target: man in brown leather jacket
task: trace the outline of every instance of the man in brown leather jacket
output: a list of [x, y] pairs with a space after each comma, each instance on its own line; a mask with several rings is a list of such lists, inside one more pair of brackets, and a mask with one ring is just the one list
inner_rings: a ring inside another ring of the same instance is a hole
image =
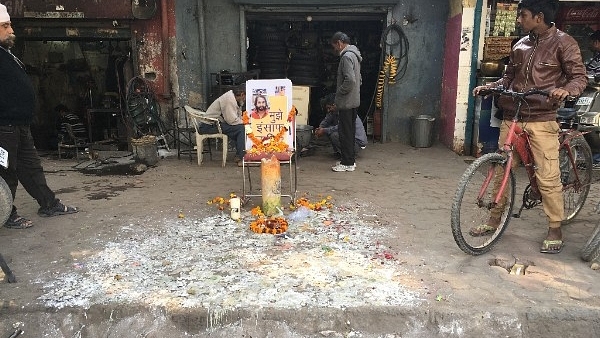
[[[540, 250], [543, 253], [559, 253], [563, 247], [561, 222], [564, 218], [564, 208], [558, 160], [559, 156], [559, 147], [558, 136], [560, 129], [556, 121], [556, 112], [561, 102], [568, 96], [579, 96], [587, 84], [586, 72], [578, 44], [572, 37], [556, 28], [553, 22], [558, 6], [558, 0], [523, 0], [519, 3], [517, 21], [522, 31], [529, 34], [515, 44], [510, 54], [510, 60], [503, 78], [494, 83], [476, 87], [472, 94], [477, 95], [481, 90], [501, 85], [514, 91], [522, 92], [533, 88], [550, 92], [550, 97], [532, 95], [527, 98], [527, 108], [521, 111], [521, 127], [529, 133], [532, 151], [537, 169], [535, 173], [542, 197], [543, 208], [548, 218], [549, 228]], [[497, 104], [504, 110], [503, 121], [500, 132], [499, 145], [502, 147], [515, 112], [515, 103], [511, 97], [501, 96]], [[488, 222], [470, 229], [471, 236], [483, 236], [493, 233], [499, 224], [502, 210], [492, 210]], [[514, 161], [515, 167], [520, 161]]]

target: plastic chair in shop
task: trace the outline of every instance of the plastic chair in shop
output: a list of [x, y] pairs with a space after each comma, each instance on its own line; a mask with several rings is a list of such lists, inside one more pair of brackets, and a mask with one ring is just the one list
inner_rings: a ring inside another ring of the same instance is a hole
[[[289, 169], [289, 190], [286, 194], [282, 191], [281, 197], [289, 197], [292, 203], [294, 203], [296, 199], [297, 187], [297, 168], [296, 159], [297, 155], [296, 148], [296, 118], [294, 117], [290, 123], [289, 129], [285, 134], [291, 134], [291, 144], [286, 151], [280, 152], [274, 152], [254, 153], [247, 151], [242, 160], [243, 188], [242, 200], [245, 202], [251, 197], [258, 197], [262, 196], [262, 193], [253, 193], [251, 174], [251, 168], [256, 167], [260, 167], [263, 159], [269, 159], [275, 156], [281, 165], [287, 165]], [[246, 142], [253, 142], [249, 137]], [[250, 127], [251, 129], [253, 127], [251, 122]], [[249, 185], [245, 185], [247, 181]]]
[[[198, 165], [201, 166], [203, 161], [204, 143], [205, 140], [216, 139], [222, 139], [222, 167], [225, 167], [228, 150], [228, 136], [223, 133], [220, 122], [218, 119], [205, 116], [205, 112], [194, 108], [186, 104], [184, 107], [194, 126], [195, 130]], [[199, 123], [202, 123], [216, 126], [218, 132], [210, 134], [203, 134], [198, 131]], [[209, 152], [210, 150], [210, 143], [208, 146]], [[210, 152], [211, 159], [212, 159], [212, 152]]]

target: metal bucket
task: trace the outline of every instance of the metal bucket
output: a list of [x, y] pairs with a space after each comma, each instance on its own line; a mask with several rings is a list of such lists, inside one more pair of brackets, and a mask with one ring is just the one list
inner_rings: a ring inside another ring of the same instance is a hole
[[430, 147], [433, 142], [433, 129], [435, 118], [431, 116], [427, 115], [419, 115], [415, 117], [411, 117], [412, 121], [412, 135], [411, 139], [413, 147]]
[[308, 145], [310, 141], [312, 136], [313, 128], [311, 125], [296, 125], [296, 149], [300, 150]]

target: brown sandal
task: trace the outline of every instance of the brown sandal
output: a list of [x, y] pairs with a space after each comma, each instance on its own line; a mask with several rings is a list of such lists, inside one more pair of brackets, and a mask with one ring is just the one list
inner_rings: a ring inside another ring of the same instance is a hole
[[486, 224], [482, 224], [472, 228], [469, 230], [469, 234], [474, 237], [478, 237], [491, 235], [495, 232], [496, 232], [497, 228], [495, 228]]

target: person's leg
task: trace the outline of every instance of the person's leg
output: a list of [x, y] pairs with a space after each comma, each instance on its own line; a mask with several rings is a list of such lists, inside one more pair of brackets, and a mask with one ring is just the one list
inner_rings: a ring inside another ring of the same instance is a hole
[[[19, 138], [19, 129], [12, 126], [0, 126], [0, 147], [1, 147], [8, 151], [8, 168], [0, 167], [0, 176], [7, 184], [11, 192], [13, 201], [14, 201], [18, 184], [17, 168], [18, 164]], [[30, 227], [34, 224], [29, 220], [18, 215], [16, 206], [13, 204], [11, 214], [4, 226], [8, 228], [21, 229]]]
[[41, 162], [34, 144], [33, 138], [30, 131], [29, 126], [19, 126], [19, 147], [17, 161], [17, 176], [22, 185], [29, 194], [37, 201], [41, 208], [48, 208], [54, 206], [57, 202], [54, 192], [48, 187]]
[[328, 137], [332, 146], [334, 154], [340, 154], [340, 137], [338, 132], [333, 132], [328, 135]]
[[[8, 153], [8, 161], [9, 167], [6, 169], [0, 166], [0, 176], [5, 180], [11, 191], [14, 201], [18, 184], [17, 169], [17, 164], [19, 137], [19, 129], [12, 126], [0, 126], [0, 147], [4, 148]], [[13, 207], [15, 211], [17, 210]]]
[[355, 159], [357, 156], [358, 158], [359, 153], [362, 148], [360, 144], [359, 143], [355, 141], [354, 144]]
[[240, 158], [240, 159], [244, 157], [245, 151], [245, 140], [246, 142], [245, 128], [243, 124], [237, 125], [229, 125], [225, 123], [222, 123], [221, 126], [223, 133], [227, 135], [230, 139], [234, 140], [236, 149], [236, 157]]
[[562, 184], [560, 180], [559, 155], [559, 147], [558, 134], [560, 129], [558, 124], [554, 121], [536, 122], [527, 124], [526, 128], [530, 135], [531, 150], [534, 157], [536, 169], [535, 173], [539, 189], [542, 196], [542, 203], [544, 211], [548, 217], [549, 229], [544, 244], [546, 251], [555, 252], [560, 251], [562, 244], [561, 222], [564, 218], [564, 207], [562, 191]]
[[340, 164], [348, 166], [353, 166], [355, 163], [354, 144], [355, 136], [355, 122], [357, 114], [356, 109], [350, 109], [346, 110], [339, 110], [338, 114], [339, 116], [338, 128], [340, 145], [341, 160]]

